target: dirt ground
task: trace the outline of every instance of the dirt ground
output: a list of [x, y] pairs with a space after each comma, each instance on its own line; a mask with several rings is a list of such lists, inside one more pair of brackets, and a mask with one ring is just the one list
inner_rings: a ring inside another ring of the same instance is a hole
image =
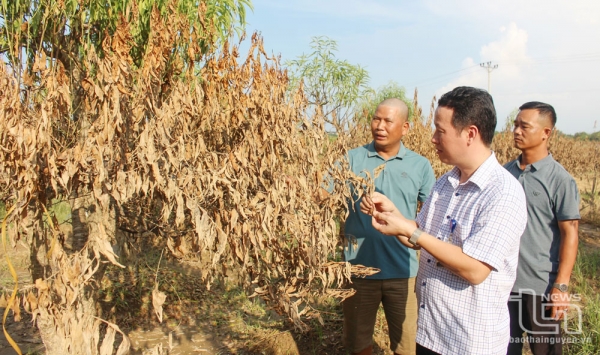
[[[298, 349], [297, 343], [302, 343], [302, 336], [293, 339], [292, 333], [280, 327], [260, 331], [260, 339], [250, 339], [251, 334], [247, 333], [248, 326], [256, 316], [252, 310], [243, 310], [245, 317], [227, 317], [234, 310], [238, 311], [243, 305], [223, 296], [228, 290], [217, 288], [206, 290], [193, 275], [195, 270], [166, 266], [163, 259], [163, 266], [160, 271], [164, 279], [172, 278], [174, 285], [180, 287], [179, 292], [182, 299], [177, 300], [177, 296], [169, 294], [171, 301], [165, 304], [165, 319], [162, 324], [157, 321], [151, 310], [134, 296], [123, 306], [115, 305], [112, 301], [105, 310], [110, 321], [117, 323], [128, 336], [132, 345], [130, 355], [226, 354], [312, 354], [320, 352], [303, 352]], [[44, 346], [30, 315], [21, 309], [19, 321], [15, 321], [14, 313], [9, 310], [6, 322], [6, 330], [20, 348], [23, 354], [37, 355], [44, 353]], [[29, 252], [25, 245], [18, 245], [8, 253], [17, 274], [20, 291], [33, 285], [28, 269], [29, 263]], [[14, 282], [4, 258], [4, 251], [0, 250], [0, 311], [3, 315], [8, 300], [1, 294], [10, 295], [14, 286]], [[0, 355], [10, 355], [17, 354], [9, 344], [3, 332], [0, 332]], [[341, 343], [328, 341], [327, 347], [331, 349], [332, 344], [341, 350]], [[282, 319], [273, 312], [268, 317]], [[257, 344], [264, 344], [263, 349]]]
[[[132, 346], [130, 354], [136, 355], [147, 354], [167, 354], [171, 355], [188, 354], [227, 354], [228, 340], [226, 336], [221, 336], [220, 332], [211, 325], [210, 319], [203, 319], [195, 317], [186, 317], [186, 325], [172, 321], [166, 321], [162, 324], [146, 319], [140, 321], [136, 327], [136, 321], [129, 319], [128, 323], [129, 329], [123, 328], [129, 336]], [[13, 312], [9, 310], [6, 322], [6, 330], [20, 348], [23, 354], [43, 354], [44, 346], [30, 315], [26, 311], [21, 311], [21, 320], [15, 321]], [[33, 284], [28, 270], [29, 262], [29, 250], [23, 245], [18, 245], [13, 249], [9, 251], [9, 257], [16, 271], [20, 290]], [[3, 250], [0, 250], [0, 258], [4, 261], [0, 265], [0, 286], [3, 294], [8, 295], [13, 291], [14, 283], [7, 264], [4, 258], [5, 254]], [[0, 355], [8, 355], [17, 354], [9, 344], [3, 332], [0, 332]], [[0, 297], [0, 314], [4, 314], [7, 297]]]
[[[189, 304], [168, 310], [173, 316], [160, 324], [154, 320], [142, 319], [128, 319], [122, 328], [128, 335], [132, 344], [131, 354], [138, 355], [162, 354], [167, 355], [194, 354], [343, 354], [343, 347], [341, 341], [341, 319], [335, 317], [326, 321], [324, 329], [316, 329], [307, 334], [298, 334], [282, 329], [263, 330], [259, 339], [251, 338], [257, 334], [244, 333], [252, 322], [252, 310], [247, 310], [247, 317], [227, 319], [226, 314], [239, 304], [219, 305], [221, 299], [220, 290], [206, 291], [208, 290], [196, 290], [198, 299], [207, 299], [206, 303]], [[22, 310], [20, 322], [15, 321], [13, 313], [9, 312], [6, 324], [6, 330], [17, 343], [24, 354], [43, 354], [44, 347], [37, 330], [32, 323], [30, 315]], [[28, 248], [19, 244], [15, 249], [9, 250], [9, 256], [18, 274], [20, 289], [31, 284], [28, 268]], [[600, 248], [600, 227], [588, 224], [580, 224], [580, 242], [589, 247]], [[374, 354], [389, 354], [384, 319], [380, 317], [376, 330]], [[0, 256], [3, 260], [0, 266], [0, 287], [4, 294], [11, 292], [14, 284], [4, 258], [5, 252], [0, 249]], [[3, 333], [0, 333], [0, 355], [12, 355], [16, 353], [8, 343]], [[3, 315], [6, 300], [0, 296], [0, 311]], [[215, 316], [216, 307], [221, 307], [219, 316]], [[230, 322], [243, 322], [247, 324], [234, 324]], [[251, 342], [252, 346], [244, 346]]]

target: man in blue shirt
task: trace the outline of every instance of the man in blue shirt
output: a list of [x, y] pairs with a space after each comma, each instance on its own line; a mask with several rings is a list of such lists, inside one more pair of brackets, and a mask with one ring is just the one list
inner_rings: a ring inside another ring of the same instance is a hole
[[[418, 268], [417, 252], [403, 245], [395, 238], [389, 238], [373, 228], [370, 216], [360, 213], [360, 198], [349, 208], [350, 212], [345, 224], [345, 233], [347, 244], [345, 251], [346, 262], [380, 269], [380, 273], [364, 278], [353, 278], [352, 286], [357, 292], [343, 302], [344, 318], [344, 332], [347, 349], [352, 353], [364, 355], [372, 353], [372, 339], [378, 308], [382, 303], [388, 325], [391, 349], [396, 354], [415, 354], [415, 345], [417, 310], [417, 303], [414, 283]], [[408, 149], [402, 144], [401, 139], [409, 131], [408, 108], [405, 103], [398, 99], [387, 99], [379, 104], [372, 119], [371, 126], [373, 141], [367, 145], [351, 150], [348, 154], [350, 169], [357, 175], [366, 177], [366, 170], [372, 178], [376, 175], [374, 189], [391, 199], [404, 215], [414, 219], [417, 209], [417, 201], [425, 202], [435, 181], [433, 170], [428, 160]], [[376, 168], [380, 173], [375, 174]]]

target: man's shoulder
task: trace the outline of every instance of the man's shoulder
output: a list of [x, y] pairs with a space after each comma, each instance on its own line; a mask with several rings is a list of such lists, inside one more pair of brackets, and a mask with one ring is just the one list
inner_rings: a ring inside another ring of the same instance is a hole
[[517, 158], [513, 160], [512, 160], [507, 163], [506, 162], [503, 166], [505, 169], [510, 171], [511, 169], [516, 167], [519, 162], [518, 158]]
[[518, 181], [509, 171], [506, 167], [506, 164], [503, 168], [499, 163], [498, 165], [494, 170], [494, 174], [497, 179], [501, 180], [506, 183], [511, 184], [516, 184], [520, 186], [519, 182]]
[[428, 170], [432, 170], [431, 166], [431, 162], [425, 157], [407, 148], [406, 147], [406, 152], [403, 158], [403, 160], [410, 160], [412, 165], [413, 164], [422, 168], [428, 168]]
[[574, 181], [574, 179], [570, 173], [557, 161], [554, 159], [552, 159], [550, 164], [549, 165], [550, 171], [549, 169], [549, 174], [551, 174], [553, 178], [555, 178], [562, 181]]
[[441, 188], [442, 189], [443, 189], [448, 181], [449, 177], [453, 176], [454, 178], [458, 178], [455, 171], [456, 168], [454, 168], [449, 171], [445, 173], [441, 176], [437, 178], [433, 186], [432, 191], [435, 190], [439, 192]]
[[513, 160], [513, 162], [506, 163], [503, 168], [500, 164], [493, 168], [492, 173], [490, 177], [491, 179], [490, 183], [486, 187], [491, 191], [497, 193], [501, 196], [506, 196], [523, 195], [524, 198], [523, 188], [520, 183], [510, 171], [509, 167], [515, 164]]
[[494, 218], [509, 219], [513, 222], [515, 226], [522, 224], [523, 229], [519, 230], [522, 233], [527, 220], [527, 199], [521, 183], [506, 169], [499, 164], [492, 170], [489, 182], [482, 191], [482, 206], [496, 215]]
[[420, 154], [414, 151], [407, 148], [405, 148], [406, 150], [405, 157], [424, 161], [429, 162], [429, 161], [427, 158]]
[[347, 152], [345, 156], [346, 161], [352, 166], [352, 165], [356, 164], [360, 165], [364, 164], [368, 157], [369, 150], [368, 148], [369, 144], [365, 144], [365, 145], [354, 148], [348, 151]]
[[353, 156], [366, 155], [369, 151], [369, 147], [371, 143], [367, 143], [367, 144], [357, 147], [354, 148], [348, 151], [347, 155], [349, 156]]

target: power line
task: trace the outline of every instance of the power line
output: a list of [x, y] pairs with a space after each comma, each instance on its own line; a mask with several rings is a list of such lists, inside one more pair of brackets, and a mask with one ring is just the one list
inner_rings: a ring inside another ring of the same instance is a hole
[[[592, 62], [600, 60], [600, 52], [589, 52], [585, 53], [543, 57], [536, 57], [530, 59], [540, 64], [555, 64], [579, 62]], [[455, 74], [470, 70], [471, 70], [479, 65], [475, 64], [461, 69], [441, 74], [428, 78], [418, 80], [403, 84], [406, 87], [414, 86], [419, 87], [432, 85], [443, 81], [445, 80], [435, 80]], [[499, 63], [503, 65], [533, 64], [526, 61], [512, 61], [500, 61]], [[451, 78], [455, 78], [458, 76], [454, 76]]]
[[596, 92], [600, 91], [600, 88], [593, 88], [589, 89], [577, 89], [557, 91], [532, 92], [528, 93], [518, 92], [501, 92], [494, 95], [496, 97], [508, 96], [531, 95], [552, 95], [557, 94], [580, 93], [589, 93]]
[[432, 77], [411, 82], [403, 85], [408, 86], [419, 86], [428, 82], [432, 80], [434, 80], [447, 76], [465, 71], [470, 70], [478, 66], [477, 65], [477, 64], [458, 70], [442, 74]]
[[520, 65], [543, 65], [562, 64], [583, 63], [596, 62], [600, 61], [600, 56], [592, 57], [575, 59], [575, 58], [571, 59], [567, 59], [543, 60], [538, 61], [534, 60], [528, 61], [524, 60], [520, 61], [500, 61], [499, 63], [503, 65], [519, 66]]
[[548, 57], [528, 58], [520, 60], [514, 60], [498, 61], [502, 65], [511, 66], [554, 65], [566, 64], [579, 63], [591, 63], [600, 61], [600, 52], [593, 52], [591, 53], [586, 53], [571, 55], [552, 56]]
[[[590, 52], [588, 53], [584, 53], [563, 55], [542, 57], [534, 57], [529, 59], [538, 63], [548, 62], [550, 63], [557, 62], [567, 62], [590, 61], [600, 59], [600, 52]], [[526, 62], [522, 60], [513, 61], [510, 60], [506, 61], [501, 61], [502, 64], [521, 64]]]

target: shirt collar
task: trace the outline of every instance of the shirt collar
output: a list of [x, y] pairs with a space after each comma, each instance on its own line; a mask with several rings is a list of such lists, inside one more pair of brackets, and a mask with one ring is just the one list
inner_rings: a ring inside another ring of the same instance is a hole
[[[532, 168], [536, 171], [543, 169], [543, 168], [552, 164], [554, 160], [551, 153], [550, 152], [547, 156], [542, 159], [530, 164]], [[517, 166], [518, 166], [520, 170], [520, 164], [522, 156], [523, 155], [519, 155], [517, 162]]]
[[[494, 166], [498, 164], [497, 160], [493, 151], [492, 151], [490, 156], [482, 163], [465, 183], [466, 184], [470, 182], [476, 185], [482, 190], [491, 182], [491, 178]], [[449, 182], [456, 188], [459, 184], [460, 178], [460, 171], [458, 167], [454, 167], [451, 171], [448, 177]]]
[[[375, 148], [374, 141], [373, 141], [367, 145], [368, 155], [369, 158], [376, 156], [380, 157], [382, 159], [386, 160], [386, 159], [381, 156], [376, 150]], [[406, 154], [407, 150], [407, 149], [403, 144], [401, 141], [399, 152], [395, 156], [387, 160], [389, 160], [398, 158], [399, 159], [403, 159]]]

